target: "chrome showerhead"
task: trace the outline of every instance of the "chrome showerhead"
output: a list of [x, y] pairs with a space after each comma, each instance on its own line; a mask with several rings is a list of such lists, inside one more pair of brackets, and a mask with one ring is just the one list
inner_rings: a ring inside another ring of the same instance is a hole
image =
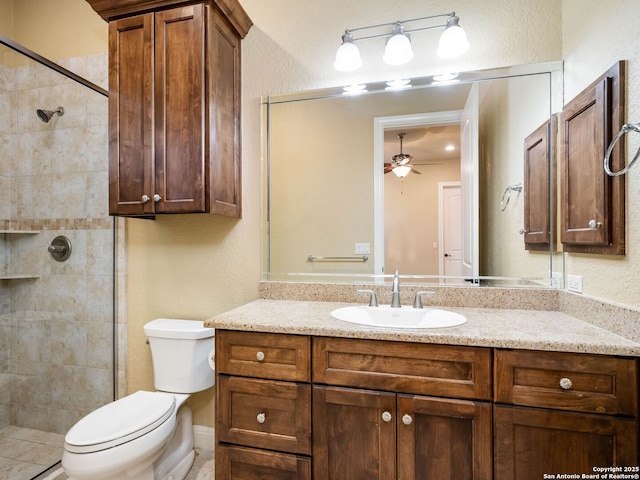
[[60, 116], [64, 115], [64, 109], [61, 105], [57, 109], [53, 110], [49, 110], [37, 109], [37, 114], [40, 119], [45, 123], [48, 123], [55, 114], [59, 115]]

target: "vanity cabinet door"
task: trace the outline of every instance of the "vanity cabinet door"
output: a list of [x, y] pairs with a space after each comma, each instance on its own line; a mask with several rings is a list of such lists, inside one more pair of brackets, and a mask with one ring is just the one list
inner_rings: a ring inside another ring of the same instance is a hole
[[492, 416], [490, 403], [448, 399], [398, 395], [397, 413], [397, 440], [398, 480], [432, 479], [471, 480], [491, 480], [493, 468], [492, 457]]
[[594, 414], [579, 413], [520, 407], [496, 406], [494, 415], [495, 419], [495, 480], [541, 480], [547, 474], [594, 474], [593, 468], [597, 466], [609, 467], [618, 466], [637, 467], [639, 463], [638, 452], [638, 425], [637, 420]]
[[319, 386], [313, 386], [313, 449], [313, 479], [348, 480], [394, 480], [396, 476], [396, 395], [392, 393], [366, 390]]

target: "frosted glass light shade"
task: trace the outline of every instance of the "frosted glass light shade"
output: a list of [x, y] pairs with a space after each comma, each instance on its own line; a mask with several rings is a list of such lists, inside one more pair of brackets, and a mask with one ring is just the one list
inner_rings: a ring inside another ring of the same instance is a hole
[[383, 59], [384, 62], [389, 65], [401, 65], [406, 63], [413, 58], [413, 52], [411, 47], [411, 43], [407, 35], [403, 33], [395, 33], [387, 42]]
[[405, 165], [401, 165], [393, 168], [392, 171], [395, 175], [401, 178], [405, 177], [411, 171], [411, 167]]
[[463, 54], [468, 50], [469, 44], [466, 33], [458, 24], [458, 17], [453, 16], [447, 23], [447, 27], [440, 37], [439, 46], [436, 54], [441, 58], [447, 59], [454, 58]]
[[343, 42], [336, 52], [336, 57], [334, 67], [336, 70], [346, 72], [353, 71], [359, 68], [363, 64], [358, 47], [354, 44], [352, 40], [345, 35], [343, 38]]

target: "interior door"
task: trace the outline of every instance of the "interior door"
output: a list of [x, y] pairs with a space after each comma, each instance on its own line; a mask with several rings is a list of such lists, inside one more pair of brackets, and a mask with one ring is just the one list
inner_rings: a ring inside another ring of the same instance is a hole
[[[439, 196], [440, 238], [439, 242], [440, 248], [439, 254], [440, 258], [439, 273], [441, 276], [454, 277], [460, 277], [462, 274], [462, 207], [461, 182], [439, 182]], [[458, 278], [446, 279], [446, 283], [457, 283], [461, 280]]]
[[469, 93], [461, 118], [461, 153], [462, 209], [462, 257], [461, 262], [462, 274], [474, 283], [478, 284], [479, 268], [479, 176], [478, 170], [479, 154], [478, 110], [479, 102], [478, 84], [474, 84]]

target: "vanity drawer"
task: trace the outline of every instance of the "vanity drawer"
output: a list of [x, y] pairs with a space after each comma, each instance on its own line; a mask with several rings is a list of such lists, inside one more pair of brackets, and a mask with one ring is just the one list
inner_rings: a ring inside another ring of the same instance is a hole
[[552, 408], [585, 412], [638, 416], [638, 383], [637, 360], [600, 355], [514, 350], [497, 350], [495, 356], [496, 381], [495, 386], [495, 401], [501, 403]]
[[446, 346], [441, 345], [318, 337], [313, 338], [313, 382], [317, 383], [392, 391], [396, 392], [459, 398], [490, 400], [492, 391], [492, 376], [491, 372], [492, 354], [491, 349], [476, 347]]
[[293, 453], [310, 454], [311, 442], [311, 388], [309, 384], [252, 379], [219, 375], [218, 380], [218, 400], [217, 405], [219, 422], [217, 426], [219, 441], [254, 447], [283, 451]]
[[216, 330], [216, 372], [235, 375], [270, 379], [306, 382], [310, 382], [310, 340], [307, 336]]
[[301, 456], [235, 446], [218, 445], [215, 450], [216, 455], [215, 466], [216, 471], [215, 480], [251, 479], [270, 480], [311, 480], [311, 458]]

